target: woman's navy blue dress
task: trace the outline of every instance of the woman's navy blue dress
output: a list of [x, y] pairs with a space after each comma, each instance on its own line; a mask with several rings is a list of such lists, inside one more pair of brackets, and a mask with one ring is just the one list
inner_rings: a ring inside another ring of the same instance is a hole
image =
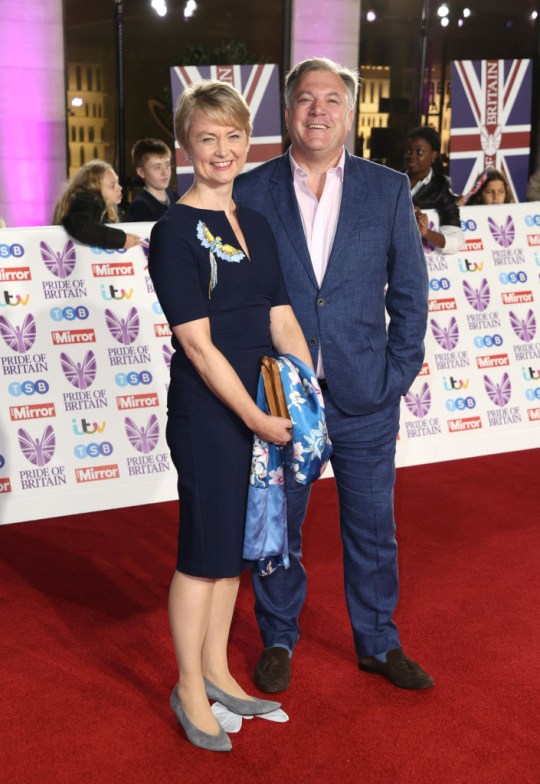
[[[271, 229], [263, 215], [243, 207], [236, 212], [251, 256], [241, 247], [224, 212], [198, 209], [176, 203], [153, 227], [150, 244], [149, 271], [159, 300], [171, 328], [201, 318], [209, 317], [212, 341], [234, 368], [251, 396], [255, 399], [262, 356], [271, 352], [270, 308], [289, 303], [279, 264], [277, 250]], [[179, 478], [180, 517], [177, 570], [193, 576], [218, 578], [238, 576], [245, 565], [242, 556], [243, 539], [252, 446], [252, 433], [234, 413], [209, 389], [185, 354], [174, 335], [171, 342], [175, 351], [171, 363], [171, 382], [168, 395], [167, 440]]]

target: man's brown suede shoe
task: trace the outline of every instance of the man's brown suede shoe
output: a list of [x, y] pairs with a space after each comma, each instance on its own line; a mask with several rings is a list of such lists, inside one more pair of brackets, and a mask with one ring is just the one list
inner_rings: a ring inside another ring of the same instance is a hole
[[280, 647], [274, 647], [263, 650], [256, 667], [254, 674], [255, 682], [257, 686], [261, 691], [269, 693], [279, 692], [287, 689], [290, 681], [291, 673], [290, 657], [287, 649]]
[[373, 656], [367, 657], [359, 657], [359, 668], [365, 672], [382, 675], [397, 687], [413, 690], [420, 690], [434, 686], [434, 680], [418, 664], [407, 657], [401, 647], [388, 652], [386, 663]]

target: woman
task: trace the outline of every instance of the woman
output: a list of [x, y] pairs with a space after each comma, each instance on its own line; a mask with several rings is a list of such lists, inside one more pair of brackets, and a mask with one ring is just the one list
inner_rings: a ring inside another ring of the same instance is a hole
[[[415, 207], [415, 213], [420, 233], [423, 239], [444, 254], [452, 254], [458, 252], [464, 241], [456, 199], [450, 188], [448, 179], [443, 173], [439, 158], [440, 148], [440, 137], [429, 125], [412, 129], [407, 135], [405, 156], [406, 162], [406, 171], [410, 179], [412, 201]], [[438, 231], [431, 230], [427, 216], [423, 213], [424, 209], [434, 209], [438, 212], [440, 225]]]
[[180, 679], [171, 696], [171, 705], [192, 744], [213, 750], [229, 750], [232, 745], [212, 714], [207, 698], [217, 699], [232, 711], [249, 715], [266, 713], [280, 704], [248, 696], [228, 671], [227, 641], [243, 563], [242, 548], [253, 434], [280, 446], [290, 441], [291, 420], [264, 414], [254, 403], [262, 355], [275, 351], [295, 355], [311, 367], [310, 355], [302, 333], [291, 308], [280, 271], [274, 238], [265, 217], [249, 209], [237, 208], [232, 198], [233, 180], [246, 163], [251, 125], [248, 105], [233, 87], [209, 79], [193, 85], [184, 92], [175, 113], [176, 135], [195, 172], [192, 186], [155, 225], [151, 237], [149, 269], [158, 297], [172, 330], [175, 353], [171, 362], [167, 438], [179, 476], [180, 522], [177, 568], [170, 588], [169, 615]]
[[489, 167], [478, 178], [471, 192], [466, 199], [464, 203], [468, 206], [475, 205], [487, 205], [513, 203], [514, 199], [507, 181], [503, 173], [493, 167]]
[[141, 237], [104, 224], [119, 222], [118, 207], [121, 201], [122, 191], [117, 175], [109, 164], [99, 159], [94, 159], [81, 167], [68, 181], [56, 206], [53, 219], [53, 225], [63, 225], [67, 232], [78, 241], [90, 245], [107, 249], [127, 249], [142, 243]]

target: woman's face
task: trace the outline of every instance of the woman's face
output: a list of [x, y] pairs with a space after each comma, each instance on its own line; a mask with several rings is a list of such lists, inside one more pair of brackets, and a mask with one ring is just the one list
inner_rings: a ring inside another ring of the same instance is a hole
[[486, 205], [499, 204], [505, 204], [506, 192], [505, 184], [500, 180], [489, 180], [483, 188], [481, 195], [482, 203]]
[[418, 181], [425, 178], [438, 154], [432, 147], [427, 140], [420, 137], [408, 139], [405, 154], [405, 159], [408, 175]]
[[103, 198], [106, 203], [116, 205], [120, 204], [122, 196], [122, 189], [119, 183], [118, 177], [112, 169], [108, 169], [103, 176], [101, 182], [100, 191]]
[[193, 167], [196, 181], [201, 184], [203, 183], [210, 187], [216, 187], [230, 183], [242, 170], [245, 164], [249, 148], [249, 138], [245, 128], [239, 128], [233, 125], [223, 125], [209, 118], [207, 114], [201, 110], [196, 110], [193, 115], [192, 123], [189, 133], [187, 150]]

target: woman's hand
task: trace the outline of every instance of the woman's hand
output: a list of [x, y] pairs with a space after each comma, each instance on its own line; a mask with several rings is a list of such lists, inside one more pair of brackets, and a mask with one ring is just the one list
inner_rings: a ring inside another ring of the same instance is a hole
[[284, 446], [292, 440], [292, 423], [290, 419], [267, 415], [260, 411], [261, 416], [254, 424], [252, 428], [256, 436], [265, 441], [280, 446]]
[[134, 234], [126, 233], [126, 240], [123, 249], [128, 249], [136, 246], [143, 243], [142, 238]]
[[422, 238], [425, 238], [429, 229], [429, 223], [426, 214], [422, 212], [419, 208], [415, 208], [415, 215], [419, 231]]
[[440, 249], [444, 248], [446, 243], [446, 237], [439, 231], [430, 230], [428, 218], [419, 208], [415, 208], [415, 215], [420, 235], [422, 239], [424, 239], [433, 246]]

